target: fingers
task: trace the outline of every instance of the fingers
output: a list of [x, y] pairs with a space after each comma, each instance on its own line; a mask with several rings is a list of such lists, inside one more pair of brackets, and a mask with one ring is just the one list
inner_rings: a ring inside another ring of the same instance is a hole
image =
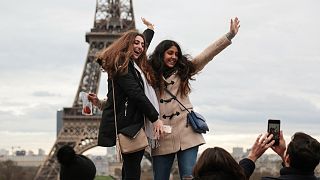
[[158, 119], [155, 123], [154, 121], [154, 135], [158, 140], [163, 132], [163, 122], [162, 121]]
[[281, 129], [280, 131], [280, 139], [284, 139], [283, 135], [283, 131]]
[[236, 17], [233, 22], [235, 23], [233, 23], [234, 27], [234, 28], [238, 29], [240, 26], [240, 22], [238, 18]]
[[234, 34], [235, 35], [236, 35], [240, 27], [240, 22], [238, 18], [239, 17], [235, 17], [235, 18], [230, 20], [230, 33]]
[[88, 95], [88, 100], [92, 102], [96, 100], [97, 98], [98, 97], [94, 94], [90, 93]]
[[160, 134], [157, 128], [155, 128], [154, 131], [154, 135], [156, 139], [159, 139], [160, 138]]
[[142, 16], [141, 19], [144, 25], [146, 25], [148, 29], [154, 30], [154, 24], [153, 24], [144, 18]]
[[154, 137], [155, 135], [156, 139], [160, 139], [160, 137], [163, 133], [163, 131], [162, 127], [156, 127], [154, 130]]
[[261, 148], [265, 150], [272, 146], [274, 143], [274, 141], [271, 141], [271, 140], [273, 136], [272, 134], [268, 135], [268, 133], [265, 133], [263, 136], [260, 134], [257, 139], [256, 141]]
[[262, 135], [261, 133], [257, 138], [256, 141], [256, 143], [259, 143], [260, 141], [260, 139]]
[[267, 139], [266, 142], [268, 143], [265, 144], [266, 148], [272, 147], [275, 142], [275, 140], [272, 140], [273, 136], [273, 134], [270, 134]]
[[146, 23], [146, 19], [142, 17], [141, 18], [142, 21], [145, 25]]
[[146, 19], [142, 17], [141, 18], [142, 22], [146, 25], [148, 26], [152, 25], [153, 27], [153, 24]]

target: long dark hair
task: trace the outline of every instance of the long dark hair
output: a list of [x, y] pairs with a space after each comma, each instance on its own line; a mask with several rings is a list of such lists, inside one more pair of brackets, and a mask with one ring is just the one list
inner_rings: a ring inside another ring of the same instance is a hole
[[176, 64], [173, 70], [177, 70], [177, 73], [181, 80], [181, 83], [178, 92], [182, 94], [180, 95], [187, 96], [190, 92], [191, 90], [189, 80], [195, 80], [191, 77], [196, 74], [195, 73], [195, 68], [193, 64], [190, 59], [191, 59], [189, 55], [186, 55], [182, 54], [181, 48], [177, 42], [170, 40], [163, 40], [163, 41], [159, 43], [152, 54], [151, 54], [149, 59], [152, 67], [155, 73], [156, 82], [156, 86], [159, 88], [161, 93], [163, 92], [164, 82], [163, 78], [162, 78], [164, 74], [167, 69], [165, 64], [164, 63], [164, 55], [165, 51], [169, 49], [170, 47], [175, 46], [178, 50], [178, 59]]
[[[101, 66], [108, 74], [111, 78], [119, 74], [123, 74], [127, 72], [128, 68], [129, 62], [133, 54], [133, 46], [136, 36], [141, 36], [145, 43], [145, 38], [143, 34], [139, 33], [136, 31], [128, 31], [117, 40], [108, 47], [101, 52], [97, 57], [97, 61]], [[143, 52], [140, 56], [135, 62], [136, 62], [146, 76], [147, 80], [151, 85], [155, 85], [155, 80], [154, 75], [151, 68], [147, 62], [146, 49], [145, 47]]]
[[227, 151], [222, 148], [216, 147], [212, 148], [208, 148], [202, 153], [193, 169], [193, 175], [196, 179], [203, 180], [207, 179], [236, 180], [247, 180], [246, 176], [243, 169], [240, 166]]

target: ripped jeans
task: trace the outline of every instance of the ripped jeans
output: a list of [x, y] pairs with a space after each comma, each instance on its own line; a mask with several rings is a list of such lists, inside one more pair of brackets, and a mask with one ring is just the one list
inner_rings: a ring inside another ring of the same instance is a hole
[[186, 179], [192, 179], [192, 169], [196, 162], [198, 150], [198, 146], [196, 146], [182, 151], [181, 150], [175, 153], [163, 155], [155, 156], [152, 157], [153, 161], [152, 163], [153, 165], [154, 180], [169, 180], [170, 176], [170, 173], [175, 157], [176, 154], [177, 156], [179, 171], [181, 180]]

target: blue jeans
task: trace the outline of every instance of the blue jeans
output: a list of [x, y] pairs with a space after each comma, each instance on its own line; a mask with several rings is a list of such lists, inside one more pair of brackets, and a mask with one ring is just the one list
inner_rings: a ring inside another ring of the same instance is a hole
[[183, 179], [183, 177], [188, 177], [192, 176], [192, 169], [196, 162], [198, 150], [198, 146], [196, 146], [182, 151], [181, 150], [175, 153], [163, 155], [155, 156], [151, 157], [153, 158], [153, 163], [152, 161], [153, 166], [154, 180], [169, 180], [171, 170], [175, 157], [176, 154], [177, 156], [178, 164], [180, 176], [180, 179]]

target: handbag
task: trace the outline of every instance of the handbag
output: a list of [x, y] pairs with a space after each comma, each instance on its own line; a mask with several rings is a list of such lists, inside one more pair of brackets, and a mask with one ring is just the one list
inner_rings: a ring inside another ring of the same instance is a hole
[[176, 100], [186, 111], [187, 109], [188, 114], [187, 115], [187, 127], [189, 123], [190, 124], [193, 130], [198, 133], [206, 133], [206, 131], [209, 131], [209, 128], [206, 122], [204, 117], [198, 113], [193, 111], [188, 110], [176, 97], [176, 96], [171, 93], [168, 89], [164, 88], [165, 91], [171, 96], [172, 96], [172, 99]]
[[120, 147], [122, 153], [124, 154], [133, 153], [144, 149], [148, 146], [148, 142], [146, 134], [143, 128], [141, 128], [136, 135], [132, 138], [129, 137], [124, 135], [121, 133], [118, 134], [118, 140]]
[[203, 116], [200, 114], [196, 112], [192, 111], [188, 113], [187, 118], [188, 122], [192, 127], [195, 132], [200, 133], [204, 133], [205, 135], [206, 131], [209, 131], [208, 125], [207, 125], [205, 120]]
[[137, 152], [144, 149], [148, 146], [148, 142], [146, 134], [143, 128], [141, 128], [133, 138], [129, 137], [121, 133], [118, 134], [117, 129], [117, 122], [116, 113], [115, 100], [114, 87], [114, 83], [112, 79], [113, 97], [114, 104], [113, 102], [114, 108], [115, 123], [116, 139], [116, 147], [122, 152], [120, 153], [127, 154]]

